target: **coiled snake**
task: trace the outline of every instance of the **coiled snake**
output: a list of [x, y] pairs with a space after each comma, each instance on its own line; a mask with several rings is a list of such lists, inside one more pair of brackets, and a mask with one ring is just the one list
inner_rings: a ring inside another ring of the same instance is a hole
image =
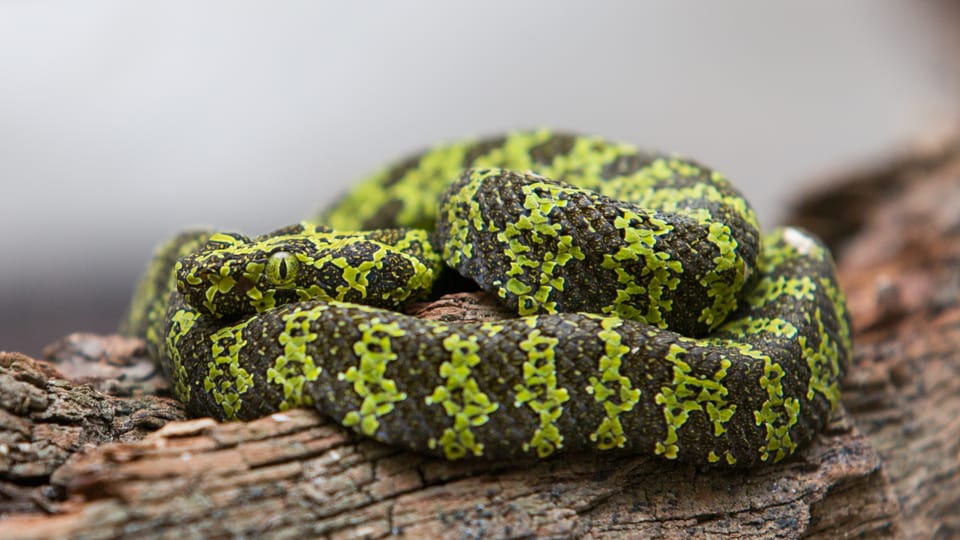
[[[603, 139], [539, 131], [438, 146], [378, 172], [317, 219], [252, 239], [236, 234], [193, 232], [182, 234], [160, 249], [137, 289], [124, 330], [144, 337], [191, 414], [243, 420], [293, 407], [312, 406], [348, 428], [380, 441], [450, 458], [548, 457], [560, 451], [621, 451], [652, 454], [693, 463], [743, 467], [779, 461], [816, 436], [839, 401], [839, 384], [851, 355], [849, 320], [829, 251], [808, 233], [786, 227], [761, 238], [754, 211], [723, 176], [691, 161], [642, 151]], [[410, 317], [393, 310], [429, 294], [445, 263], [518, 312], [519, 318], [483, 323], [441, 322]]]

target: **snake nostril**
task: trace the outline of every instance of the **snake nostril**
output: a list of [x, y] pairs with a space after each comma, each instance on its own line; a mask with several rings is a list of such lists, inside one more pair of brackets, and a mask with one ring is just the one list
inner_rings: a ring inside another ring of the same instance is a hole
[[208, 269], [203, 269], [198, 272], [198, 276], [202, 283], [205, 285], [215, 284], [215, 278], [219, 278], [219, 274], [213, 272]]

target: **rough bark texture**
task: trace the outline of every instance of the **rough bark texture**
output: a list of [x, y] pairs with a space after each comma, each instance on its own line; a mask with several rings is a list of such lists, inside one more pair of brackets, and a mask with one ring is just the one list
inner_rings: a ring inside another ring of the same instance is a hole
[[828, 213], [847, 216], [849, 236], [833, 237], [835, 244], [844, 244], [840, 275], [853, 318], [856, 345], [855, 364], [844, 385], [844, 404], [858, 429], [866, 435], [883, 460], [884, 469], [902, 510], [897, 522], [903, 535], [912, 538], [960, 538], [960, 401], [960, 132], [916, 149], [878, 170], [861, 172], [839, 188], [808, 199], [798, 207], [808, 227], [823, 235], [829, 231]]
[[[101, 393], [89, 385], [78, 385], [67, 381], [56, 369], [18, 353], [0, 352], [0, 514], [7, 516], [20, 512], [57, 512], [58, 504], [64, 497], [63, 485], [50, 481], [51, 475], [72, 455], [82, 449], [114, 441], [136, 441], [170, 421], [184, 419], [182, 407], [172, 400], [153, 396], [122, 398]], [[108, 346], [117, 344], [117, 338], [87, 340], [93, 348], [98, 342]], [[0, 520], [0, 537], [6, 537], [7, 524]]]
[[[856, 359], [844, 386], [844, 408], [815, 443], [785, 464], [748, 472], [702, 471], [646, 457], [570, 456], [541, 463], [447, 463], [404, 452], [353, 437], [310, 411], [297, 410], [247, 423], [218, 424], [207, 419], [163, 423], [182, 417], [179, 406], [148, 394], [163, 388], [138, 355], [137, 342], [74, 335], [46, 351], [66, 373], [88, 384], [70, 383], [52, 367], [12, 352], [0, 357], [0, 538], [88, 537], [201, 538], [228, 536], [470, 538], [667, 537], [715, 536], [785, 538], [808, 537], [954, 537], [960, 531], [960, 421], [960, 181], [960, 137], [953, 137], [874, 170], [851, 175], [799, 205], [796, 220], [831, 240], [841, 259], [841, 276], [854, 318]], [[426, 316], [484, 318], [492, 313], [481, 300], [457, 298], [419, 311]], [[113, 398], [100, 390], [131, 396]]]

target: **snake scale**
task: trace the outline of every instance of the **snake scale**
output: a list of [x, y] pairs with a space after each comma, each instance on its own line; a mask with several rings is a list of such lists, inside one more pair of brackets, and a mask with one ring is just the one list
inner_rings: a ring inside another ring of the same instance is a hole
[[[830, 253], [816, 238], [796, 228], [782, 228], [762, 237], [754, 211], [725, 177], [690, 160], [649, 152], [599, 138], [540, 130], [440, 145], [379, 171], [315, 219], [258, 237], [198, 231], [184, 233], [160, 248], [136, 290], [123, 331], [142, 336], [190, 413], [225, 419], [249, 419], [292, 407], [311, 406], [348, 428], [379, 441], [450, 459], [548, 457], [560, 452], [609, 451], [644, 453], [701, 465], [747, 467], [782, 460], [819, 433], [839, 401], [839, 384], [851, 356], [850, 323]], [[455, 269], [515, 311], [518, 318], [478, 323], [423, 320], [397, 312], [408, 301], [427, 298], [447, 268]]]

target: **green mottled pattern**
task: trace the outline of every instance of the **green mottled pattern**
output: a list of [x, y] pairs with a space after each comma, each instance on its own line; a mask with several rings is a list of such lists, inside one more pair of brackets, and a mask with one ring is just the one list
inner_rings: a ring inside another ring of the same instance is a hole
[[162, 345], [168, 326], [184, 324], [191, 327], [193, 322], [179, 321], [172, 321], [166, 318], [168, 301], [172, 292], [176, 290], [176, 276], [172, 271], [179, 258], [190, 254], [202, 248], [213, 233], [205, 230], [184, 231], [158, 247], [150, 263], [138, 282], [129, 307], [119, 329], [122, 334], [144, 337], [146, 342], [148, 355], [152, 358], [158, 359], [163, 357]]
[[[702, 336], [723, 321], [736, 308], [738, 295], [756, 262], [759, 232], [755, 224], [740, 219], [733, 228], [707, 216], [734, 214], [736, 209], [720, 200], [694, 209], [679, 208], [659, 197], [648, 206], [625, 202], [533, 174], [491, 169], [473, 169], [463, 174], [444, 195], [437, 224], [438, 237], [445, 239], [443, 253], [446, 263], [476, 281], [482, 288], [494, 292], [521, 315], [578, 311], [609, 314], [678, 331], [686, 335]], [[678, 176], [676, 167], [671, 176], [660, 179], [660, 189], [693, 182], [710, 182], [710, 175]]]
[[186, 296], [188, 303], [215, 317], [228, 319], [260, 312], [280, 304], [317, 298], [360, 303], [380, 307], [398, 308], [409, 300], [425, 296], [430, 290], [440, 270], [440, 259], [433, 251], [426, 230], [385, 230], [345, 233], [331, 231], [325, 227], [304, 223], [253, 239], [236, 234], [219, 233], [211, 236], [203, 248], [176, 262], [177, 289]]
[[[151, 340], [178, 396], [193, 414], [243, 420], [296, 406], [311, 406], [367, 437], [452, 459], [546, 457], [565, 451], [639, 452], [701, 464], [744, 467], [785, 459], [822, 429], [839, 400], [839, 384], [851, 354], [849, 319], [828, 250], [807, 233], [787, 227], [761, 238], [753, 211], [722, 176], [688, 160], [648, 153], [597, 138], [554, 134], [544, 130], [438, 147], [379, 172], [320, 219], [332, 228], [304, 223], [253, 239], [224, 233], [185, 237], [184, 247], [161, 250], [134, 302], [127, 328]], [[427, 293], [440, 272], [440, 258], [516, 309], [520, 318], [477, 324], [420, 320], [391, 310]], [[420, 227], [345, 233], [370, 227]]]

